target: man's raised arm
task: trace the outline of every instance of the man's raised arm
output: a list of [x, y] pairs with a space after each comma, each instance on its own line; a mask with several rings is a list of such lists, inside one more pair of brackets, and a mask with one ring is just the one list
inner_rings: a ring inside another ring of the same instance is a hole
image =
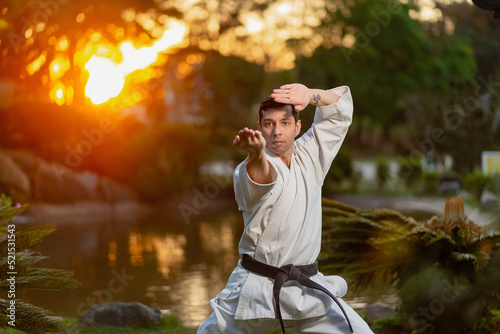
[[339, 100], [340, 96], [330, 91], [326, 91], [321, 89], [308, 89], [305, 85], [294, 83], [296, 84], [289, 84], [281, 86], [279, 89], [274, 89], [271, 95], [274, 99], [277, 102], [295, 105], [295, 110], [300, 111], [306, 108], [309, 103], [315, 106], [325, 106], [333, 104]]

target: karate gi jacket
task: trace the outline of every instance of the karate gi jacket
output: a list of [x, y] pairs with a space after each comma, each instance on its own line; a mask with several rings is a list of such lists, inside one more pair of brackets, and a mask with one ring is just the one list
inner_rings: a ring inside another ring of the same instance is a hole
[[[266, 149], [266, 156], [272, 167], [272, 184], [258, 184], [249, 177], [246, 168], [246, 160], [237, 166], [233, 175], [236, 200], [244, 218], [244, 230], [239, 246], [239, 253], [249, 255], [259, 261], [278, 267], [288, 264], [301, 265], [312, 264], [320, 253], [322, 224], [321, 193], [322, 184], [333, 160], [340, 148], [352, 120], [353, 106], [349, 87], [341, 86], [331, 90], [342, 97], [334, 104], [316, 108], [314, 121], [310, 129], [294, 142], [290, 168], [276, 155]], [[243, 319], [276, 318], [273, 296], [273, 280], [250, 272], [242, 267], [240, 261], [230, 277], [224, 290], [211, 301], [212, 307], [223, 307], [234, 314], [235, 319]], [[283, 319], [303, 319], [325, 315], [334, 301], [324, 293], [301, 285], [295, 281], [289, 281], [284, 284], [280, 294], [280, 305]], [[345, 280], [338, 276], [325, 276], [320, 272], [310, 278], [322, 285], [339, 298], [345, 295], [347, 288]]]

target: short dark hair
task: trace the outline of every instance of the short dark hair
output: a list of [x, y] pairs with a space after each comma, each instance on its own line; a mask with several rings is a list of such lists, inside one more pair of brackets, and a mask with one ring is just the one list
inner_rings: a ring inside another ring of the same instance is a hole
[[289, 107], [290, 112], [291, 111], [296, 123], [299, 119], [299, 113], [295, 110], [295, 106], [292, 104], [286, 104], [278, 102], [276, 102], [271, 96], [267, 96], [261, 103], [259, 107], [258, 114], [258, 122], [260, 123], [262, 119], [263, 115], [263, 111], [265, 111], [269, 109], [279, 109], [283, 108], [287, 109]]

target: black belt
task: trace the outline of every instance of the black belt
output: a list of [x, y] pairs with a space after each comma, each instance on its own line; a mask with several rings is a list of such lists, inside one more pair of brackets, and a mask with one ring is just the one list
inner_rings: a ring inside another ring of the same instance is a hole
[[351, 323], [343, 307], [337, 298], [324, 287], [308, 278], [318, 272], [318, 267], [317, 260], [315, 263], [308, 265], [296, 266], [289, 264], [278, 268], [261, 262], [254, 259], [248, 255], [244, 253], [241, 264], [245, 269], [259, 275], [274, 279], [273, 291], [276, 307], [277, 318], [279, 319], [283, 333], [285, 333], [284, 325], [281, 313], [279, 299], [280, 291], [285, 281], [294, 280], [304, 286], [322, 291], [332, 298], [340, 308], [345, 317], [350, 329], [353, 334], [354, 332]]

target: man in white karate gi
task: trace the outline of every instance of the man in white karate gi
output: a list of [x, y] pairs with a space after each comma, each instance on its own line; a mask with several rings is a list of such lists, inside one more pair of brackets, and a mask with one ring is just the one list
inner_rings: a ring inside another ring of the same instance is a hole
[[[293, 333], [350, 333], [363, 334], [372, 332], [364, 320], [341, 299], [347, 291], [347, 285], [344, 279], [338, 276], [325, 276], [317, 271], [317, 257], [320, 251], [322, 222], [321, 199], [321, 188], [325, 177], [345, 137], [352, 119], [353, 107], [350, 91], [347, 85], [328, 90], [310, 89], [301, 84], [286, 84], [277, 89], [261, 103], [259, 110], [258, 131], [246, 128], [239, 131], [234, 140], [235, 147], [248, 152], [248, 157], [234, 170], [234, 185], [236, 200], [244, 218], [244, 231], [238, 248], [242, 258], [231, 275], [224, 290], [210, 301], [214, 313], [198, 328], [198, 333], [259, 333], [279, 329]], [[297, 113], [304, 109], [309, 103], [317, 106], [313, 124], [307, 132], [295, 141], [302, 127]]]

